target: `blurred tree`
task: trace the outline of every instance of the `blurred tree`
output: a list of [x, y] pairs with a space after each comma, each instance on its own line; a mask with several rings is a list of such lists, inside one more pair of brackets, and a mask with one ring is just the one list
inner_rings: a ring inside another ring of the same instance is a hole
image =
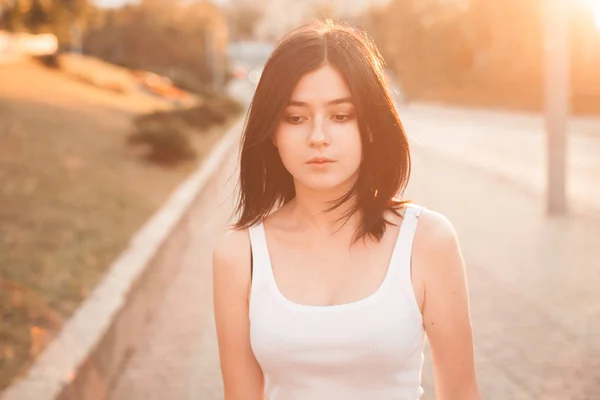
[[226, 16], [216, 5], [206, 1], [187, 3], [175, 0], [144, 0], [137, 4], [132, 4], [107, 13], [103, 23], [87, 29], [84, 40], [84, 49], [85, 53], [128, 68], [149, 70], [169, 77], [186, 89], [200, 92], [211, 82], [216, 73], [225, 68], [226, 47], [228, 39]]
[[44, 6], [41, 0], [32, 0], [31, 5], [28, 11], [25, 15], [25, 24], [31, 32], [35, 33], [44, 32], [49, 29], [48, 25], [52, 22], [51, 19], [50, 10]]
[[440, 2], [436, 0], [393, 0], [385, 6], [371, 9], [359, 20], [359, 24], [369, 33], [378, 44], [389, 67], [397, 73], [400, 84], [411, 96], [448, 83], [463, 80], [465, 72], [473, 62], [473, 53], [460, 29], [460, 19], [465, 10], [455, 2]]
[[253, 39], [255, 35], [255, 29], [264, 14], [263, 10], [253, 4], [246, 2], [234, 4], [227, 9], [227, 17], [229, 21], [229, 25], [231, 32], [231, 40], [244, 40]]
[[[225, 13], [211, 1], [153, 0], [142, 0], [136, 4], [130, 4], [114, 10], [102, 10], [92, 5], [90, 0], [0, 0], [3, 12], [0, 27], [11, 31], [50, 32], [57, 36], [62, 49], [78, 50], [82, 46], [85, 53], [113, 63], [135, 69], [144, 69], [168, 76], [181, 86], [193, 91], [204, 91], [208, 84], [222, 83], [227, 66], [226, 50], [229, 37], [228, 22]], [[237, 12], [237, 29], [244, 35], [251, 35], [255, 23], [260, 17], [260, 9], [249, 4]]]
[[[377, 42], [390, 68], [397, 72], [399, 80], [410, 97], [431, 100], [446, 100], [488, 106], [541, 110], [544, 87], [543, 52], [544, 45], [543, 16], [544, 1], [540, 0], [505, 0], [501, 2], [492, 0], [447, 1], [437, 0], [392, 0], [386, 6], [371, 9], [361, 17], [361, 24]], [[570, 32], [571, 66], [571, 97], [574, 112], [600, 109], [600, 36], [588, 6], [583, 2], [569, 2], [572, 11]]]
[[398, 73], [399, 79], [411, 95], [429, 97], [431, 93], [439, 92], [444, 88], [454, 88], [477, 84], [480, 91], [495, 89], [504, 92], [507, 96], [531, 82], [538, 87], [531, 94], [537, 96], [539, 86], [541, 45], [540, 30], [540, 0], [507, 0], [500, 2], [489, 0], [452, 1], [430, 0], [392, 0], [386, 7], [372, 10], [363, 17], [362, 23], [381, 48], [389, 66]]
[[22, 31], [25, 27], [25, 19], [26, 13], [16, 0], [12, 1], [4, 0], [3, 4], [2, 9], [3, 10], [0, 22], [0, 28], [5, 29], [9, 31]]
[[55, 34], [58, 38], [60, 43], [63, 47], [68, 46], [72, 39], [71, 34], [74, 26], [78, 26], [81, 30], [85, 27], [86, 21], [93, 8], [88, 0], [14, 0], [10, 1], [4, 0], [4, 3], [0, 4], [3, 8], [2, 19], [0, 26], [4, 29], [11, 31], [25, 31], [35, 33], [49, 32]]

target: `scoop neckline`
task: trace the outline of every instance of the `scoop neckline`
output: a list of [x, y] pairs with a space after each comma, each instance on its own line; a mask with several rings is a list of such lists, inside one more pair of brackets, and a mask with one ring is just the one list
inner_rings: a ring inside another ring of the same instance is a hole
[[329, 312], [349, 310], [365, 307], [373, 303], [383, 296], [387, 291], [392, 282], [396, 272], [399, 244], [405, 229], [405, 216], [411, 207], [409, 205], [404, 212], [397, 235], [385, 275], [381, 283], [374, 292], [360, 299], [345, 303], [329, 305], [314, 305], [298, 303], [287, 298], [280, 290], [275, 278], [271, 257], [268, 247], [268, 243], [263, 221], [257, 226], [260, 230], [265, 248], [268, 273], [268, 284], [277, 300], [285, 306], [294, 310], [301, 311], [324, 312]]

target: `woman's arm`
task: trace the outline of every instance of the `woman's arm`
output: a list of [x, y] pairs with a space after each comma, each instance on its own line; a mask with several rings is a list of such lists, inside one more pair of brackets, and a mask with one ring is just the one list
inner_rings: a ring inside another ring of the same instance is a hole
[[425, 210], [419, 223], [419, 262], [423, 276], [424, 288], [424, 296], [423, 309], [424, 325], [430, 345], [433, 360], [437, 400], [482, 400], [478, 387], [475, 370], [472, 329], [465, 266], [456, 233], [451, 223], [443, 215]]
[[263, 374], [250, 346], [249, 325], [249, 307], [248, 303], [251, 273], [250, 269], [250, 248], [248, 231], [229, 231], [216, 247], [213, 256], [213, 279], [214, 309], [222, 376], [223, 378], [225, 400], [262, 400], [264, 396], [264, 385]]

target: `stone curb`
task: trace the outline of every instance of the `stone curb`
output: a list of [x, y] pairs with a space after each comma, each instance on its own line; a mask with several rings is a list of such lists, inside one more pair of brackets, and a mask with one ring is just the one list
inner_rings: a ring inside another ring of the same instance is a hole
[[178, 261], [187, 245], [187, 234], [185, 226], [182, 222], [189, 214], [197, 197], [230, 154], [239, 136], [243, 118], [239, 119], [209, 154], [200, 167], [175, 190], [167, 201], [145, 224], [131, 240], [128, 246], [112, 264], [104, 278], [67, 322], [57, 336], [38, 357], [25, 376], [17, 380], [2, 393], [1, 400], [96, 400], [105, 399], [129, 356], [134, 353], [141, 338], [148, 336], [148, 330], [153, 314], [177, 269]]

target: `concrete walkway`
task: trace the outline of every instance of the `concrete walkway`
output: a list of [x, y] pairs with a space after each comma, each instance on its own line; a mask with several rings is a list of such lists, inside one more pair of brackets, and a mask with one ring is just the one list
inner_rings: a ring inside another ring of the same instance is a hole
[[[589, 196], [600, 186], [600, 172], [596, 170], [594, 157], [572, 153], [573, 163], [592, 164], [586, 183], [592, 187], [590, 192], [576, 192], [576, 206], [570, 216], [550, 219], [545, 216], [542, 193], [522, 173], [531, 167], [527, 162], [532, 151], [541, 151], [536, 140], [523, 139], [530, 129], [512, 119], [489, 125], [485, 120], [475, 125], [478, 115], [454, 117], [446, 112], [409, 107], [401, 112], [414, 144], [414, 172], [408, 195], [417, 202], [447, 215], [456, 227], [467, 263], [475, 338], [478, 376], [484, 400], [591, 400], [600, 398], [600, 240], [599, 196]], [[110, 398], [115, 400], [160, 399], [211, 400], [223, 399], [212, 313], [211, 275], [211, 250], [229, 215], [235, 180], [231, 180], [235, 166], [233, 157], [200, 200], [206, 205], [189, 223], [191, 241], [186, 260], [161, 309], [157, 311], [156, 328], [143, 347], [131, 360]], [[423, 376], [426, 400], [435, 399], [430, 360], [428, 356]], [[515, 133], [510, 124], [521, 126], [524, 133], [514, 140], [527, 143], [514, 153], [511, 146], [503, 148], [499, 143], [516, 143], [508, 138]], [[485, 140], [474, 140], [479, 135], [487, 135]]]
[[203, 204], [194, 215], [185, 221], [189, 230], [190, 242], [178, 274], [166, 295], [163, 306], [156, 311], [155, 328], [149, 337], [144, 338], [140, 350], [132, 357], [108, 400], [175, 400], [192, 398], [205, 400], [218, 399], [222, 392], [212, 311], [212, 251], [217, 239], [224, 231], [224, 226], [231, 212], [235, 180], [230, 178], [235, 160], [232, 156], [221, 172], [206, 189], [199, 199]]

